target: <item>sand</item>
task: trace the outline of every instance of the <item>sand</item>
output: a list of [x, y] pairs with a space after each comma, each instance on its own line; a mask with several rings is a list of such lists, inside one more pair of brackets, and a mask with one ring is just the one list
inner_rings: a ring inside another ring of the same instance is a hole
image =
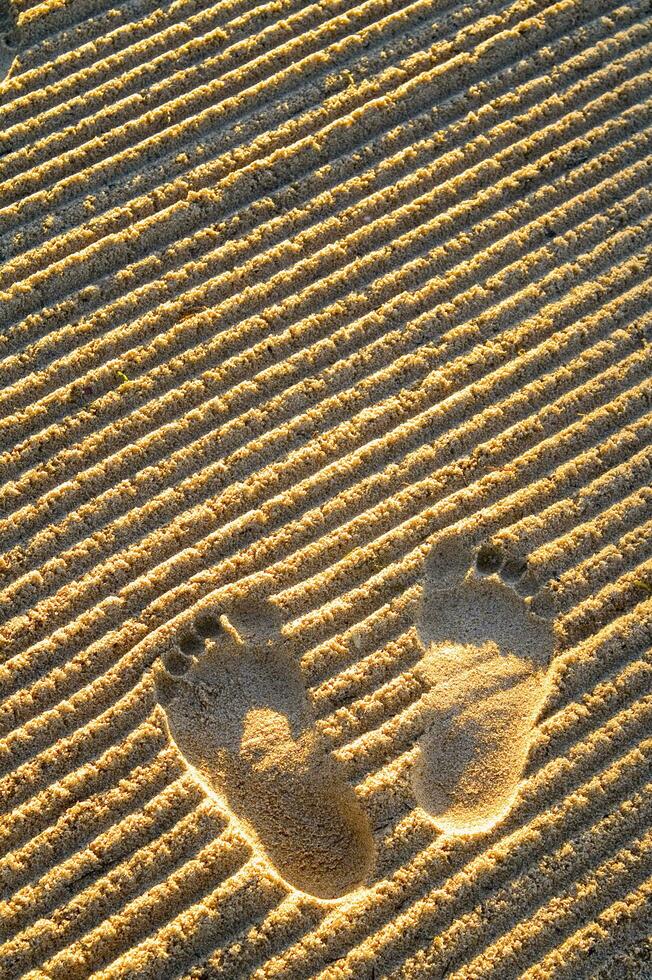
[[0, 977], [5, 980], [277, 978], [507, 980], [652, 978], [652, 393], [652, 156], [652, 9], [649, 0], [476, 0], [461, 6], [442, 0], [271, 0], [125, 0], [0, 0]]

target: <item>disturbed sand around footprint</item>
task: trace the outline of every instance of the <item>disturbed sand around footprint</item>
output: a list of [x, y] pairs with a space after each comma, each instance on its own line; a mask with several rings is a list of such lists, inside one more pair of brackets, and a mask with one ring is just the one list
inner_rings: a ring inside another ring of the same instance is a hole
[[651, 0], [319, 0], [0, 0], [0, 978], [6, 980], [558, 980], [647, 980], [652, 869], [652, 14]]

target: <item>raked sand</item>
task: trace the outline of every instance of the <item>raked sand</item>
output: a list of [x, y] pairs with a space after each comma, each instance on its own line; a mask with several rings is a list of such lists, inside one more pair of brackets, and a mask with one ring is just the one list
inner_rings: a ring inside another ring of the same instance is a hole
[[364, 0], [165, 0], [0, 0], [0, 974], [1, 980], [399, 978], [467, 980], [652, 978], [652, 288], [652, 6], [650, 0]]

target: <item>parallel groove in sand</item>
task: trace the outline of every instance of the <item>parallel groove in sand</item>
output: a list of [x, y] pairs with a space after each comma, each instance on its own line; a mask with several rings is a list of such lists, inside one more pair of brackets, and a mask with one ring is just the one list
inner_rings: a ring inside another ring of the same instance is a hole
[[[119, 312], [116, 308], [116, 310], [113, 310], [113, 316], [117, 316]], [[274, 222], [271, 223], [277, 226], [278, 222], [278, 221]], [[296, 215], [293, 211], [292, 217], [296, 218]], [[28, 363], [32, 363], [34, 362], [30, 362]], [[319, 200], [319, 198], [316, 199]], [[39, 346], [38, 344], [37, 347]]]
[[[426, 148], [431, 147], [436, 148], [437, 142], [433, 140], [426, 141], [421, 141]], [[356, 185], [356, 181], [349, 181], [347, 186], [351, 185], [354, 189]], [[287, 221], [281, 221], [280, 224], [281, 228], [287, 227]], [[324, 201], [328, 201], [328, 196], [320, 198], [317, 198], [318, 202], [320, 200]], [[236, 254], [237, 255], [242, 256], [242, 249], [240, 249], [239, 253], [232, 253], [234, 258]], [[498, 128], [497, 132], [500, 132], [501, 128], [505, 131], [505, 127], [503, 126]], [[341, 229], [339, 222], [336, 224], [336, 228]], [[327, 221], [326, 225], [331, 224], [332, 226], [333, 222], [332, 220], [328, 222]], [[278, 226], [280, 221], [276, 221], [272, 223]], [[401, 154], [397, 154], [397, 159], [400, 160]], [[361, 187], [364, 188], [366, 184], [360, 184]], [[535, 87], [534, 91], [537, 92], [538, 88], [539, 87]], [[317, 226], [316, 231], [319, 231], [319, 226]], [[576, 59], [572, 59], [571, 62], [578, 60]], [[455, 156], [452, 159], [453, 163], [455, 160]], [[287, 242], [284, 247], [285, 247], [287, 251]], [[296, 216], [294, 213], [293, 216], [296, 220]], [[19, 403], [16, 403], [16, 407], [18, 407]], [[509, 129], [506, 130], [508, 134]], [[341, 188], [340, 190], [340, 197], [341, 195]], [[224, 252], [224, 249], [220, 250]], [[8, 368], [9, 364], [6, 365]], [[332, 197], [332, 193], [330, 196]], [[426, 159], [427, 161], [427, 156]], [[309, 213], [311, 212], [306, 212]], [[114, 346], [115, 348], [115, 343]], [[231, 251], [232, 252], [232, 248]]]
[[[2, 84], [0, 219], [1, 290], [0, 555], [0, 800], [0, 971], [11, 977], [41, 969], [54, 978], [152, 976], [358, 977], [375, 962], [390, 976], [505, 977], [580, 977], [590, 942], [598, 965], [614, 957], [613, 931], [625, 927], [636, 941], [649, 892], [650, 840], [639, 828], [652, 810], [644, 772], [652, 751], [652, 601], [643, 585], [652, 581], [650, 342], [652, 23], [648, 1], [524, 0], [474, 4], [332, 0], [320, 3], [183, 0], [164, 9], [143, 0], [45, 4], [17, 2], [27, 48], [14, 75]], [[233, 591], [243, 579], [267, 587], [283, 612], [289, 648], [300, 660], [322, 733], [377, 826], [379, 881], [347, 902], [346, 915], [287, 893], [221, 807], [205, 798], [162, 732], [149, 668], [172, 634], [214, 590]], [[412, 804], [407, 779], [419, 728], [415, 617], [424, 555], [439, 531], [453, 523], [529, 559], [529, 576], [553, 596], [561, 648], [521, 795], [509, 817], [486, 837], [447, 843]]]

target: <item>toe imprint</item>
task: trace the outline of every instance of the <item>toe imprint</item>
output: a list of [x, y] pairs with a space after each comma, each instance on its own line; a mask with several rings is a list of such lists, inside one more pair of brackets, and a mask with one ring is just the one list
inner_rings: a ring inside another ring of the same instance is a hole
[[355, 796], [316, 734], [315, 721], [298, 667], [283, 654], [278, 615], [271, 603], [248, 600], [230, 603], [228, 609], [198, 615], [191, 629], [179, 633], [176, 650], [166, 655], [156, 674], [157, 691], [173, 740], [205, 785], [230, 805], [283, 878], [292, 886], [319, 898], [336, 899], [362, 884], [372, 871], [374, 846], [369, 823]]
[[549, 621], [533, 611], [537, 597], [522, 597], [518, 590], [527, 566], [524, 561], [504, 558], [499, 547], [489, 542], [473, 551], [460, 536], [450, 535], [434, 545], [427, 562], [418, 631], [426, 652], [417, 670], [426, 692], [420, 703], [424, 728], [412, 776], [413, 789], [420, 805], [430, 813], [444, 832], [479, 832], [493, 826], [512, 807], [527, 759], [536, 718], [547, 692], [547, 669], [554, 651], [554, 635]]

